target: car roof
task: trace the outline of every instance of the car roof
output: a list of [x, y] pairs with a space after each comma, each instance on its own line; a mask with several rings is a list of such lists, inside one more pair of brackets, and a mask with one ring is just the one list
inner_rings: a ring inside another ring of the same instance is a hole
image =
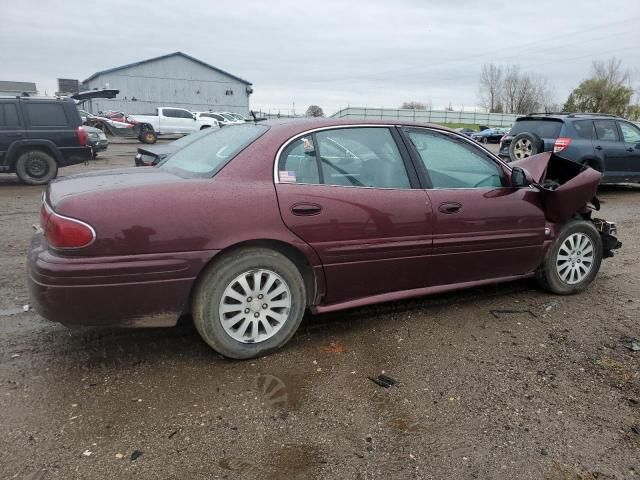
[[525, 116], [517, 118], [516, 121], [531, 120], [533, 119], [538, 120], [543, 120], [562, 121], [574, 119], [600, 119], [604, 118], [624, 120], [623, 118], [615, 115], [602, 113], [582, 112], [551, 112], [547, 113], [530, 113]]

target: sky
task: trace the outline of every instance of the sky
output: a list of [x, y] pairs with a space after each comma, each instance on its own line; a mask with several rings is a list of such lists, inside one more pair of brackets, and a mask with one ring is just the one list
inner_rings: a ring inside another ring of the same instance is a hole
[[363, 1], [329, 0], [243, 0], [237, 1], [191, 0], [187, 2], [112, 0], [92, 1], [0, 0], [0, 80], [35, 81], [40, 92], [55, 93], [57, 77], [84, 79], [95, 72], [179, 50], [254, 83], [250, 108], [303, 112], [311, 104], [320, 105], [328, 115], [347, 106], [398, 108], [404, 101], [422, 101], [440, 109], [449, 106], [468, 109], [478, 106], [478, 78], [482, 63], [517, 64], [523, 69], [547, 77], [561, 105], [572, 89], [588, 76], [591, 62], [616, 56], [633, 73], [633, 87], [640, 88], [640, 0], [541, 0], [531, 1], [473, 0], [440, 1], [426, 0]]

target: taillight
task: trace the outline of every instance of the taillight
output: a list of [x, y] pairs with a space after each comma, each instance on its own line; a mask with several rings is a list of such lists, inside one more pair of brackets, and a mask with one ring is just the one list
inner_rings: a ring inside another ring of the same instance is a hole
[[567, 148], [571, 142], [571, 138], [565, 137], [561, 137], [557, 138], [554, 144], [553, 152], [556, 153], [560, 152]]
[[70, 249], [86, 247], [94, 241], [95, 237], [95, 231], [91, 226], [84, 222], [57, 214], [45, 202], [42, 206], [40, 216], [41, 226], [45, 237], [49, 245], [55, 248], [64, 249]]
[[86, 131], [81, 125], [79, 128], [78, 126], [76, 133], [78, 142], [80, 146], [85, 146], [87, 145], [88, 135]]

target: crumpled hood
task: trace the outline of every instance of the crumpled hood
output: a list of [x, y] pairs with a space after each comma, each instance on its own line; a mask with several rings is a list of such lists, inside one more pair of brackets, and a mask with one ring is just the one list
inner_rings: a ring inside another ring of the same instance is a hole
[[563, 158], [550, 152], [546, 152], [514, 162], [510, 165], [522, 167], [535, 182], [535, 187], [539, 188], [546, 218], [550, 221], [561, 223], [565, 222], [576, 214], [585, 212], [588, 204], [596, 195], [602, 174], [591, 168]]
[[58, 204], [66, 198], [96, 192], [113, 191], [114, 196], [119, 191], [161, 184], [181, 182], [186, 181], [180, 177], [157, 168], [147, 168], [143, 169], [132, 167], [106, 171], [90, 172], [57, 179], [50, 184], [47, 190], [47, 198], [50, 205], [55, 209]]

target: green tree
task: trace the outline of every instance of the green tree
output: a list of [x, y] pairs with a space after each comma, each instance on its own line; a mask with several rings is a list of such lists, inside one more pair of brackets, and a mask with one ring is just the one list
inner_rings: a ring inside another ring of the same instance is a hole
[[313, 105], [309, 106], [306, 112], [306, 116], [309, 117], [323, 117], [325, 116], [323, 111], [322, 108], [317, 105]]
[[570, 94], [564, 106], [565, 111], [575, 112], [580, 111], [585, 112], [606, 113], [624, 116], [628, 114], [631, 100], [634, 92], [629, 83], [630, 76], [629, 72], [622, 69], [622, 62], [613, 58], [605, 62], [593, 62], [591, 77], [585, 80], [575, 89]]

